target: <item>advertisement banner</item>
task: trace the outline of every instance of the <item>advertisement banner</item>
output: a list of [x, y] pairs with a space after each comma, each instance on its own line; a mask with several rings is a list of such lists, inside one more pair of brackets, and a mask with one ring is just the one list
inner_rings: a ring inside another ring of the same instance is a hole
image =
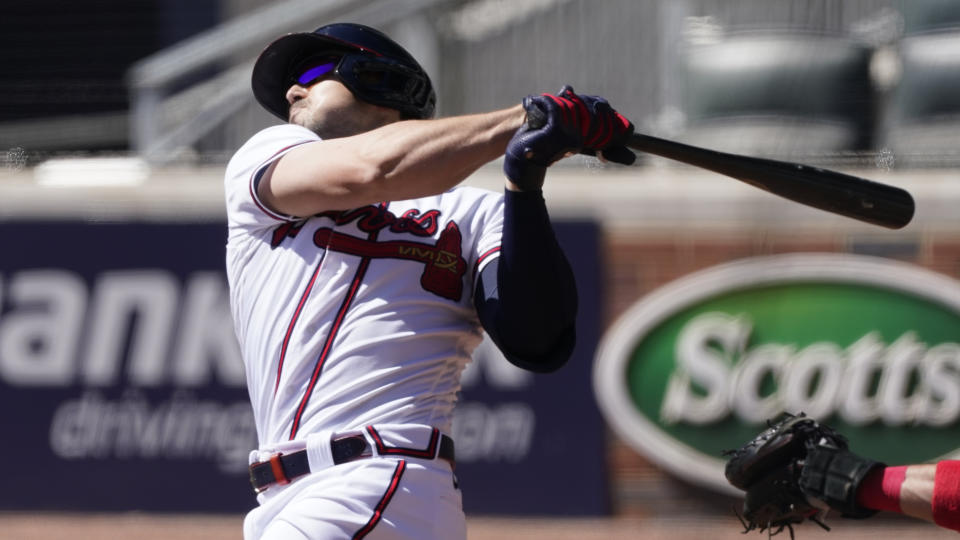
[[[244, 512], [256, 504], [247, 476], [247, 455], [258, 444], [230, 313], [224, 262], [226, 226], [218, 222], [182, 223], [95, 223], [75, 221], [39, 222], [3, 222], [0, 235], [5, 254], [0, 261], [0, 400], [5, 438], [0, 457], [7, 465], [0, 507], [7, 510], [136, 510], [174, 512]], [[464, 485], [466, 510], [488, 512], [607, 513], [602, 423], [591, 396], [588, 373], [599, 330], [597, 228], [590, 223], [562, 223], [556, 231], [575, 265], [581, 293], [581, 326], [575, 359], [559, 374], [533, 376], [505, 365], [496, 349], [484, 345], [474, 366], [465, 374], [465, 387], [456, 422], [457, 472]], [[571, 459], [584, 465], [574, 472], [578, 490], [544, 490]]]
[[78, 222], [7, 223], [0, 225], [0, 241], [6, 250], [0, 265], [0, 397], [7, 443], [0, 448], [0, 459], [13, 465], [7, 471], [10, 488], [0, 495], [0, 508], [11, 509], [210, 511], [245, 510], [254, 504], [246, 477], [247, 453], [257, 444], [241, 361], [231, 322], [224, 270], [225, 227], [219, 224], [101, 224]]
[[739, 494], [723, 477], [724, 451], [741, 446], [781, 413], [804, 413], [831, 425], [849, 438], [852, 450], [893, 465], [960, 457], [957, 429], [960, 418], [960, 282], [917, 266], [888, 259], [840, 254], [792, 254], [746, 259], [712, 267], [676, 280], [640, 299], [605, 335], [597, 353], [594, 386], [606, 418], [622, 438], [653, 462], [689, 482], [731, 494]]

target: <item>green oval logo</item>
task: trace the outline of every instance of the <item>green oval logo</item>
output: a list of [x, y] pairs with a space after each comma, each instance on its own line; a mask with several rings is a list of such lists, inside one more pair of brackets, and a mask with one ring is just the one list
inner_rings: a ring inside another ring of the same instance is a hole
[[886, 463], [914, 463], [960, 456], [960, 283], [912, 265], [880, 258], [826, 254], [796, 254], [743, 260], [701, 271], [676, 281], [641, 299], [610, 329], [598, 348], [595, 370], [596, 393], [605, 417], [620, 436], [658, 465], [687, 480], [730, 493], [738, 493], [723, 478], [723, 451], [740, 446], [781, 412], [803, 412], [840, 430], [850, 439], [851, 448]]

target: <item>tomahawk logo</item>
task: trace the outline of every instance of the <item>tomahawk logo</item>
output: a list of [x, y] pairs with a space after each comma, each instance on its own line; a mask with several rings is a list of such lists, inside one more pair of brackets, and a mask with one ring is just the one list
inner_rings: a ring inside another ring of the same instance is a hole
[[[434, 244], [419, 241], [403, 240], [392, 240], [382, 241], [354, 236], [328, 227], [321, 227], [314, 232], [313, 242], [316, 247], [362, 257], [399, 259], [419, 262], [425, 265], [420, 281], [424, 289], [437, 295], [458, 302], [463, 294], [463, 277], [468, 266], [461, 254], [462, 235], [456, 222], [449, 221]], [[327, 212], [317, 216], [330, 219], [338, 226], [355, 222], [360, 231], [375, 237], [377, 232], [386, 229], [396, 233], [408, 234], [421, 238], [429, 238], [437, 232], [440, 215], [440, 210], [429, 210], [424, 212], [414, 209], [409, 210], [399, 217], [386, 209], [375, 206], [366, 207], [342, 212]], [[285, 223], [275, 229], [272, 240], [273, 247], [277, 247], [286, 238], [297, 237], [306, 222]]]

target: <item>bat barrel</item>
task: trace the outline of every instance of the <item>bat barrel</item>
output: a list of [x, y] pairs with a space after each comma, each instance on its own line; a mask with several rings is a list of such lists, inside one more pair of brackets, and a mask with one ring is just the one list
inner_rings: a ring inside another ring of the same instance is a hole
[[831, 170], [800, 164], [719, 152], [635, 133], [628, 144], [632, 149], [654, 154], [726, 175], [792, 201], [869, 223], [893, 229], [902, 228], [910, 222], [915, 212], [915, 204], [911, 195], [903, 189]]

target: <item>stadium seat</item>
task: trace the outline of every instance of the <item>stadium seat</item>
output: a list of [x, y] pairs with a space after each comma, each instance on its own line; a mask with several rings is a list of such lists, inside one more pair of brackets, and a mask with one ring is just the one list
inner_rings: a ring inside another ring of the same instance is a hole
[[901, 0], [897, 3], [897, 7], [904, 19], [904, 34], [908, 36], [928, 32], [960, 29], [960, 3], [955, 0]]
[[776, 157], [818, 156], [866, 149], [871, 142], [873, 110], [875, 104], [869, 69], [872, 49], [840, 37], [806, 34], [742, 34], [728, 37], [716, 43], [692, 46], [687, 54], [684, 99], [687, 124], [682, 140], [688, 143], [727, 151]]
[[882, 145], [895, 153], [897, 164], [915, 167], [953, 166], [960, 163], [960, 65], [960, 2], [945, 0], [911, 0], [901, 4], [905, 34], [896, 46], [900, 64], [900, 76], [886, 105], [880, 139]]

